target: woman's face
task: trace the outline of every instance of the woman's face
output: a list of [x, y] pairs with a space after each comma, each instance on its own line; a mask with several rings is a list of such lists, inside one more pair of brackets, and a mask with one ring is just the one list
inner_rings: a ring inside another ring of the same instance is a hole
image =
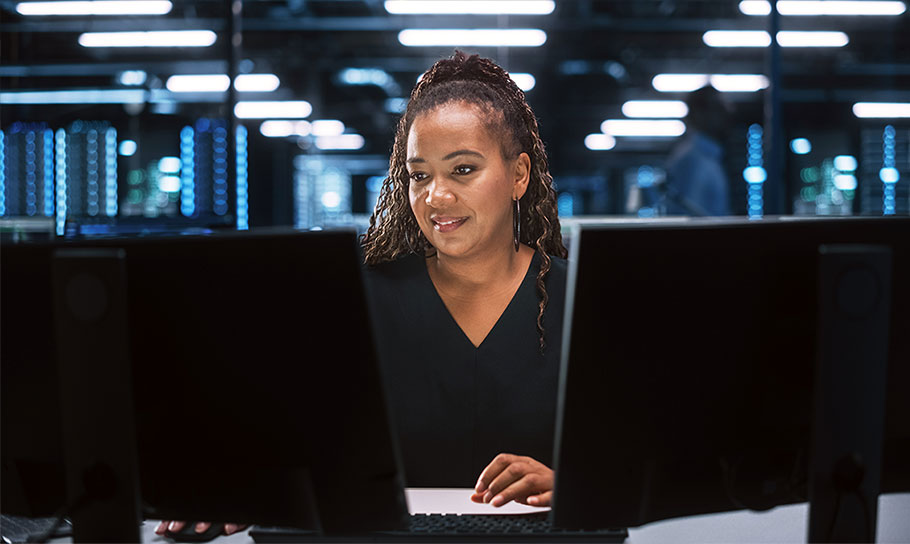
[[511, 160], [503, 159], [499, 139], [485, 127], [483, 110], [465, 102], [450, 102], [420, 115], [413, 121], [408, 135], [406, 160], [409, 177], [409, 195], [411, 208], [423, 233], [440, 255], [452, 257], [471, 257], [506, 250], [513, 245], [512, 223], [513, 200], [522, 196], [526, 190], [529, 177], [530, 160], [526, 152]]

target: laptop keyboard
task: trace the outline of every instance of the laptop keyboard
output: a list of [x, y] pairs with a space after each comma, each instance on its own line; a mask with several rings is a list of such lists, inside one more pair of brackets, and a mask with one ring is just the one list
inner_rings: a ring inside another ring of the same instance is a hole
[[331, 542], [348, 541], [374, 542], [409, 541], [457, 541], [469, 538], [482, 538], [500, 542], [523, 541], [546, 542], [550, 541], [623, 542], [629, 533], [624, 529], [580, 530], [567, 530], [554, 527], [549, 520], [549, 512], [512, 515], [504, 514], [484, 515], [432, 514], [415, 514], [410, 516], [409, 529], [404, 531], [385, 531], [354, 537], [321, 536], [314, 532], [287, 528], [254, 526], [250, 531], [250, 535], [256, 543], [315, 541]]

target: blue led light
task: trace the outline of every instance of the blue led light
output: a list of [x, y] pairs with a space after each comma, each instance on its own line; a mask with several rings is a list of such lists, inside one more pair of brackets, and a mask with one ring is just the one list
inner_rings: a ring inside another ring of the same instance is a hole
[[111, 127], [105, 131], [105, 214], [109, 217], [113, 217], [117, 215], [118, 206], [117, 195], [118, 190], [117, 177], [117, 133], [115, 128]]
[[119, 154], [123, 156], [132, 156], [136, 153], [137, 149], [137, 143], [133, 140], [126, 139], [121, 141], [119, 147]]
[[574, 213], [574, 196], [568, 192], [564, 192], [558, 195], [557, 201], [558, 215], [561, 217], [571, 217]]
[[218, 126], [213, 131], [213, 210], [216, 215], [224, 215], [228, 212], [227, 163], [227, 131], [223, 126]]
[[54, 211], [54, 151], [53, 130], [46, 128], [43, 132], [43, 153], [44, 157], [43, 174], [43, 215], [46, 217], [53, 217]]
[[839, 155], [834, 158], [833, 163], [834, 167], [839, 171], [847, 173], [856, 171], [858, 164], [857, 160], [854, 156], [848, 155]]
[[804, 138], [796, 138], [790, 141], [790, 146], [791, 150], [794, 154], [803, 155], [810, 153], [812, 149], [811, 143], [808, 139]]
[[190, 218], [195, 212], [195, 194], [194, 171], [195, 152], [194, 147], [195, 130], [190, 126], [185, 126], [180, 133], [181, 186], [180, 201], [180, 207], [182, 215]]
[[654, 169], [650, 166], [645, 165], [640, 167], [637, 172], [637, 185], [642, 188], [649, 188], [653, 186], [655, 180]]
[[86, 159], [87, 163], [86, 174], [86, 212], [91, 216], [97, 216], [100, 210], [99, 165], [99, 155], [98, 132], [94, 129], [89, 129], [86, 134]]
[[752, 184], [765, 182], [767, 178], [766, 170], [760, 166], [751, 166], [744, 168], [743, 177], [746, 182]]
[[747, 166], [743, 172], [743, 178], [747, 183], [747, 213], [750, 219], [757, 219], [763, 216], [763, 191], [762, 186], [767, 178], [767, 173], [763, 166], [763, 128], [757, 124], [752, 124], [747, 131]]
[[247, 138], [248, 132], [245, 126], [239, 125], [236, 130], [236, 181], [237, 203], [237, 230], [245, 230], [249, 228], [248, 219], [248, 167]]
[[6, 169], [5, 132], [0, 129], [0, 216], [6, 215]]
[[37, 171], [36, 132], [32, 130], [28, 130], [25, 136], [25, 158], [26, 208], [26, 214], [33, 217], [37, 212]]
[[899, 172], [896, 168], [895, 159], [895, 138], [896, 132], [893, 126], [887, 125], [884, 130], [883, 135], [883, 166], [879, 172], [879, 177], [883, 184], [883, 215], [892, 215], [896, 212], [895, 201], [895, 186], [900, 178]]
[[55, 169], [56, 181], [56, 213], [55, 222], [56, 232], [58, 236], [64, 235], [67, 206], [67, 174], [66, 133], [64, 129], [58, 129], [55, 136], [56, 171]]

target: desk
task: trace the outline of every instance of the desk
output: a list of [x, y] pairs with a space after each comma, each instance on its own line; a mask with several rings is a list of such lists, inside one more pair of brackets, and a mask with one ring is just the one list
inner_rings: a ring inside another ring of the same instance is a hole
[[[797, 543], [806, 541], [808, 507], [806, 503], [778, 507], [766, 512], [739, 511], [681, 518], [651, 523], [642, 527], [629, 529], [629, 544], [675, 543]], [[478, 505], [469, 501], [471, 489], [408, 489], [407, 497], [411, 513], [517, 513], [545, 510], [512, 503], [496, 509], [488, 505]], [[910, 493], [880, 495], [877, 523], [877, 543], [910, 544]], [[158, 522], [145, 521], [142, 533], [143, 542], [164, 544], [172, 541], [153, 534]], [[250, 544], [254, 543], [246, 531], [234, 535], [221, 537], [212, 542], [220, 544]]]

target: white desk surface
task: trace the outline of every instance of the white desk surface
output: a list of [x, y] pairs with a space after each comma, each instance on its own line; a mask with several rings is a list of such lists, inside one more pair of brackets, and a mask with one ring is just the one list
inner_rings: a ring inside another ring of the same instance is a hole
[[[765, 512], [740, 511], [680, 518], [651, 523], [642, 527], [629, 529], [628, 544], [743, 543], [757, 544], [806, 542], [808, 505], [803, 503], [779, 507]], [[406, 493], [411, 513], [523, 513], [546, 510], [512, 503], [499, 508], [470, 502], [471, 489], [421, 489], [407, 489]], [[876, 542], [892, 544], [910, 544], [910, 493], [880, 495], [877, 522]], [[145, 543], [164, 543], [172, 541], [154, 534], [157, 522], [149, 520], [144, 523], [142, 537]], [[246, 531], [226, 537], [221, 537], [213, 541], [219, 544], [249, 544], [253, 542]]]

